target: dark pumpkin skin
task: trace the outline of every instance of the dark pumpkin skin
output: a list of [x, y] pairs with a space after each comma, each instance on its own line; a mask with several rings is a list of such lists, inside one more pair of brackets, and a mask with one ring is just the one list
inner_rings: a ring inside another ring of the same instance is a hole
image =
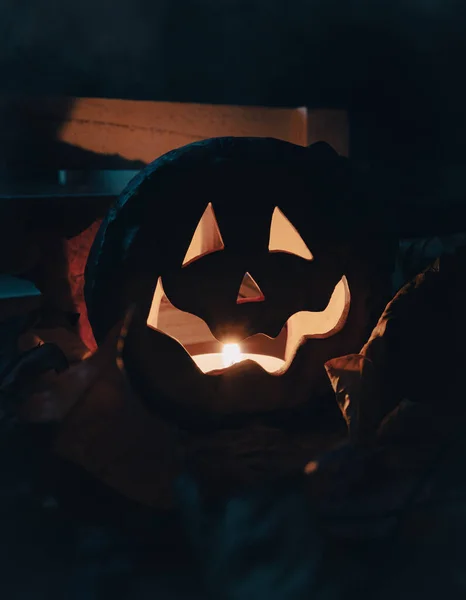
[[[347, 159], [339, 156], [324, 142], [303, 148], [280, 140], [257, 138], [219, 138], [196, 143], [173, 151], [148, 165], [127, 187], [103, 223], [93, 247], [86, 270], [86, 301], [94, 334], [99, 345], [117, 320], [125, 319], [120, 346], [122, 363], [134, 388], [141, 393], [148, 407], [185, 425], [195, 426], [225, 423], [261, 415], [276, 415], [314, 405], [317, 409], [320, 399], [330, 390], [323, 365], [330, 358], [359, 350], [388, 298], [394, 244], [381, 232], [385, 223], [380, 210]], [[288, 371], [282, 376], [269, 375], [253, 364], [239, 364], [220, 375], [205, 375], [199, 372], [183, 348], [175, 341], [145, 325], [157, 279], [160, 275], [170, 301], [178, 308], [203, 318], [220, 342], [233, 333], [242, 339], [259, 332], [275, 338], [290, 315], [302, 310], [323, 311], [341, 275], [347, 276], [352, 300], [347, 322], [340, 332], [326, 339], [308, 339], [300, 348]], [[315, 257], [312, 262], [282, 253], [267, 252], [271, 215], [277, 205], [297, 229]], [[181, 268], [183, 259], [201, 215], [211, 201], [226, 248]], [[265, 302], [236, 305], [237, 289], [246, 270], [259, 280]]]

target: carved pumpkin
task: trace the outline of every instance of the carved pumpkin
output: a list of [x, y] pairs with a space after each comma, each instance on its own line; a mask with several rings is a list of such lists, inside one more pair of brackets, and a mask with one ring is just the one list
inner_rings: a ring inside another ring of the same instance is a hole
[[152, 410], [186, 425], [195, 426], [231, 421], [235, 418], [313, 406], [318, 410], [320, 397], [331, 390], [323, 365], [331, 358], [359, 350], [386, 301], [392, 264], [391, 244], [377, 230], [378, 220], [370, 196], [362, 191], [349, 164], [324, 143], [305, 148], [273, 139], [221, 138], [192, 144], [163, 156], [144, 169], [129, 185], [102, 225], [89, 259], [86, 277], [86, 296], [90, 319], [98, 344], [120, 319], [123, 323], [119, 348], [120, 362], [133, 386]]

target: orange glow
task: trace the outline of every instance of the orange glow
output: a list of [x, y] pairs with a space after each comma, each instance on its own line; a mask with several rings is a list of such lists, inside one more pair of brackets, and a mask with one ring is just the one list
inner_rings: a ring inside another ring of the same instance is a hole
[[224, 367], [227, 368], [241, 361], [242, 359], [241, 350], [239, 344], [231, 343], [233, 344], [225, 344], [223, 347], [222, 354]]
[[221, 353], [212, 353], [196, 355], [191, 357], [198, 368], [204, 373], [221, 370], [228, 368], [235, 364], [248, 360], [256, 363], [269, 373], [278, 373], [285, 365], [285, 361], [277, 357], [258, 354], [248, 353], [242, 353], [239, 344], [232, 343], [224, 345]]
[[[269, 355], [266, 349], [261, 347], [259, 351], [265, 350], [266, 354], [241, 354], [238, 360], [238, 350], [227, 349], [227, 360], [234, 360], [229, 366], [247, 360], [252, 360], [264, 368], [267, 372], [279, 375], [283, 374], [292, 362], [299, 347], [308, 338], [325, 338], [336, 334], [345, 324], [349, 312], [351, 296], [347, 279], [344, 275], [335, 287], [327, 307], [321, 312], [301, 311], [290, 316], [282, 330], [286, 335], [286, 342], [284, 353], [280, 352], [279, 357]], [[204, 373], [227, 368], [224, 363], [224, 354], [218, 351], [219, 344], [206, 322], [194, 314], [182, 311], [171, 304], [164, 291], [161, 277], [159, 276], [147, 322], [149, 327], [178, 341], [185, 349], [200, 370]], [[199, 354], [195, 355], [188, 349], [202, 343], [205, 350], [209, 345], [217, 353]], [[251, 336], [247, 341], [251, 342], [255, 336]], [[256, 333], [256, 339], [262, 335]]]

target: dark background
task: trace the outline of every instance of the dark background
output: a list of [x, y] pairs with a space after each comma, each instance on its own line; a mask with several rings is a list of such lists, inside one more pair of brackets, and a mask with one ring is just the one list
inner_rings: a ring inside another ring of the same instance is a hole
[[[0, 91], [2, 95], [101, 97], [234, 104], [347, 108], [350, 118], [350, 150], [353, 157], [371, 162], [378, 188], [394, 203], [401, 227], [407, 219], [403, 201], [409, 202], [411, 223], [419, 221], [430, 206], [428, 225], [465, 230], [461, 210], [466, 194], [466, 161], [465, 0], [164, 0], [0, 0]], [[156, 564], [179, 582], [179, 546], [174, 549], [173, 571], [152, 556], [140, 567], [141, 557], [126, 556], [133, 537], [148, 529], [147, 520], [126, 518], [131, 541], [115, 539], [93, 526], [67, 526], [29, 495], [29, 486], [39, 468], [31, 458], [38, 452], [20, 440], [16, 448], [3, 434], [2, 470], [3, 475], [2, 520], [3, 538], [1, 580], [5, 598], [63, 598], [68, 589], [70, 598], [97, 597], [96, 587], [100, 585], [100, 597], [165, 597], [157, 580], [153, 590], [147, 584]], [[60, 236], [76, 233], [76, 223], [65, 224], [70, 215], [83, 214], [83, 205], [65, 203], [52, 209], [51, 203], [20, 206], [16, 202], [0, 205], [0, 260], [10, 272], [20, 273], [42, 252], [44, 266], [52, 256], [59, 266], [51, 265], [41, 279], [67, 269]], [[0, 108], [0, 164], [5, 156], [18, 158], [18, 170], [31, 165], [40, 169], [33, 177], [48, 176], [40, 171], [41, 157], [76, 150], [55, 144], [56, 123], [32, 134], [23, 112], [7, 101]], [[68, 495], [77, 503], [89, 498], [101, 506], [103, 516], [114, 506], [116, 522], [125, 514], [114, 498], [98, 500], [98, 493], [78, 480]], [[48, 222], [51, 214], [57, 223], [54, 237], [33, 224]], [[79, 158], [84, 169], [96, 159], [83, 151]], [[437, 575], [438, 562], [431, 563], [419, 573]], [[72, 101], [63, 101], [63, 119], [72, 108]], [[125, 590], [135, 580], [140, 589]], [[11, 177], [10, 164], [2, 175]], [[146, 557], [148, 547], [139, 551]]]
[[462, 0], [294, 0], [199, 0], [134, 1], [3, 0], [0, 6], [0, 54], [1, 86], [5, 92], [217, 103], [348, 108], [352, 114], [352, 152], [374, 159], [396, 157], [459, 162], [465, 157], [465, 107], [464, 62], [466, 44], [464, 6]]
[[[131, 0], [106, 1], [100, 0], [2, 0], [0, 7], [0, 83], [2, 94], [32, 94], [51, 96], [101, 97], [272, 106], [300, 106], [348, 109], [350, 117], [350, 150], [352, 157], [365, 160], [386, 172], [379, 177], [394, 186], [387, 194], [406, 198], [410, 202], [439, 206], [461, 202], [466, 194], [466, 117], [466, 87], [464, 83], [466, 46], [464, 0], [197, 0]], [[5, 133], [10, 116], [2, 117], [0, 147], [17, 143]], [[71, 107], [63, 103], [64, 116]]]
[[[464, 0], [274, 0], [168, 0], [164, 1], [130, 0], [2, 0], [0, 7], [0, 178], [28, 178], [37, 186], [56, 176], [42, 171], [42, 162], [72, 162], [84, 168], [140, 168], [114, 156], [96, 155], [56, 140], [60, 113], [65, 121], [74, 106], [71, 97], [97, 97], [189, 102], [346, 109], [349, 115], [351, 157], [370, 163], [375, 202], [379, 196], [391, 203], [396, 230], [402, 235], [428, 235], [463, 231], [466, 190], [466, 87], [465, 83], [466, 25]], [[0, 255], [11, 257], [23, 244], [21, 227], [27, 237], [30, 226], [53, 218], [68, 237], [83, 227], [63, 225], [73, 215], [84, 212], [83, 200], [69, 201], [63, 204], [1, 204], [2, 240]], [[43, 103], [45, 97], [62, 99], [53, 101], [54, 121], [32, 126], [18, 98], [27, 96]], [[8, 270], [19, 272], [26, 259], [21, 261]], [[92, 198], [90, 216], [86, 223], [94, 218]]]

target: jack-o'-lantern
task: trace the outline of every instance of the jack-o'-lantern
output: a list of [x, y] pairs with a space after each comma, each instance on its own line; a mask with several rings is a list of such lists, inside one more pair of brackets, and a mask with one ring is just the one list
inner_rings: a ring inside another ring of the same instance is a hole
[[130, 184], [104, 222], [93, 247], [86, 274], [86, 294], [90, 320], [98, 343], [119, 320], [123, 321], [119, 350], [120, 360], [132, 385], [155, 412], [191, 426], [295, 409], [314, 404], [330, 388], [323, 364], [331, 358], [359, 350], [385, 302], [391, 268], [391, 244], [377, 229], [378, 217], [368, 194], [358, 185], [348, 160], [337, 155], [328, 145], [320, 143], [306, 148], [273, 139], [251, 138], [219, 138], [193, 144], [166, 154], [143, 170]]

